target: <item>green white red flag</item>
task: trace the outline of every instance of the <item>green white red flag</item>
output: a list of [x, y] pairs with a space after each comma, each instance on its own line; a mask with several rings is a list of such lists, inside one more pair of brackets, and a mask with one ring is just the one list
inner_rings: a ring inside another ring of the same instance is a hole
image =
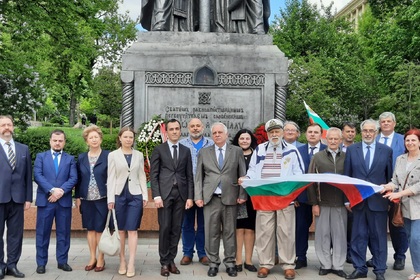
[[304, 105], [307, 111], [309, 118], [309, 120], [311, 124], [315, 123], [319, 124], [322, 128], [323, 129], [323, 133], [322, 138], [326, 138], [326, 133], [329, 128], [329, 126], [320, 118], [318, 114], [313, 111], [306, 103], [304, 100]]

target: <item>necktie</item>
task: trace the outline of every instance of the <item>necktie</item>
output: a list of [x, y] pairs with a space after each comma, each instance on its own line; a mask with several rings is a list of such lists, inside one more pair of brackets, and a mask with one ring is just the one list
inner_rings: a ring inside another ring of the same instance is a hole
[[10, 142], [6, 142], [6, 145], [8, 145], [8, 156], [9, 162], [13, 170], [14, 168], [15, 170], [16, 164], [16, 160], [15, 153], [14, 153]]
[[56, 175], [58, 174], [58, 168], [59, 166], [58, 157], [60, 154], [60, 152], [55, 152], [53, 153], [54, 157], [53, 159], [54, 163], [54, 164]]
[[175, 166], [177, 163], [178, 158], [177, 151], [177, 145], [174, 145], [172, 146], [174, 150], [173, 151], [173, 159]]
[[311, 160], [314, 154], [314, 150], [318, 147], [310, 147], [310, 151], [311, 150], [309, 154], [309, 159]]
[[384, 143], [386, 146], [389, 138], [387, 137], [383, 137], [384, 139]]
[[370, 149], [371, 147], [369, 145], [365, 148], [367, 148], [367, 151], [365, 157], [365, 165], [368, 171], [370, 168]]
[[222, 169], [223, 167], [223, 160], [224, 162], [223, 156], [223, 152], [222, 154], [223, 149], [221, 148], [219, 148], [219, 152], [218, 161], [219, 169]]

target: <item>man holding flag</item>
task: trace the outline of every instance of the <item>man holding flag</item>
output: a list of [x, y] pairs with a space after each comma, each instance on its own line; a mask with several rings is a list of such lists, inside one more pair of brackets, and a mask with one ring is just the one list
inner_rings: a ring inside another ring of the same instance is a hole
[[[295, 279], [295, 258], [296, 254], [295, 247], [295, 209], [293, 203], [283, 208], [280, 205], [277, 210], [267, 211], [258, 210], [256, 218], [256, 241], [255, 245], [258, 255], [260, 267], [257, 276], [260, 278], [266, 278], [270, 271], [274, 267], [276, 234], [277, 236], [279, 260], [282, 265], [286, 279]], [[265, 128], [268, 135], [269, 141], [263, 143], [258, 146], [252, 156], [247, 176], [239, 178], [238, 183], [241, 185], [244, 179], [256, 179], [304, 174], [304, 166], [300, 155], [295, 146], [288, 144], [282, 139], [283, 135], [283, 122], [277, 119], [271, 119], [266, 123]]]

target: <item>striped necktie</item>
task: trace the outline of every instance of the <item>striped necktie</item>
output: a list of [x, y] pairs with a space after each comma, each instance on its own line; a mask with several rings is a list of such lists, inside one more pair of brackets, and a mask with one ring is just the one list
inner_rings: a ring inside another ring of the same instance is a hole
[[14, 153], [11, 145], [13, 145], [9, 142], [6, 142], [6, 145], [8, 145], [8, 156], [9, 162], [13, 170], [14, 168], [15, 170], [16, 164], [16, 158], [15, 153]]

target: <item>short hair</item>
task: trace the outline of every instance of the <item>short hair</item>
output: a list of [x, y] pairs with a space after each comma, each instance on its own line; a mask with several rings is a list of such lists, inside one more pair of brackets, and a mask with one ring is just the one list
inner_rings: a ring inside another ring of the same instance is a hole
[[212, 124], [211, 127], [211, 133], [213, 130], [214, 126], [219, 125], [221, 125], [222, 126], [225, 133], [228, 133], [228, 129], [227, 129], [226, 125], [220, 122], [216, 122]]
[[181, 128], [181, 124], [179, 120], [175, 119], [168, 119], [170, 120], [166, 121], [165, 126], [165, 131], [167, 131], [168, 124], [171, 123], [176, 123], [174, 122], [178, 123], [180, 128]]
[[60, 129], [54, 129], [50, 134], [50, 140], [52, 137], [52, 135], [62, 135], [60, 134], [64, 135], [64, 139], [66, 140], [66, 135], [64, 131]]
[[382, 119], [391, 118], [395, 123], [396, 121], [396, 119], [395, 115], [391, 112], [382, 112], [384, 113], [380, 114], [379, 119], [380, 122]]
[[11, 120], [13, 124], [13, 117], [10, 115], [0, 115], [0, 119], [5, 119], [6, 118]]
[[294, 126], [299, 134], [300, 134], [300, 128], [298, 124], [296, 122], [292, 121], [285, 121], [284, 124], [283, 128], [287, 125], [289, 124]]
[[376, 130], [379, 130], [379, 125], [378, 121], [377, 121], [373, 119], [366, 119], [368, 120], [364, 120], [360, 125], [360, 129], [363, 130], [363, 126], [366, 124], [370, 123], [375, 125]]
[[83, 130], [82, 136], [84, 139], [86, 143], [88, 136], [91, 132], [97, 132], [102, 140], [103, 136], [103, 133], [99, 127], [95, 125], [91, 125], [87, 127]]
[[342, 124], [342, 128], [343, 130], [345, 126], [347, 126], [351, 128], [352, 129], [356, 129], [356, 125], [352, 122], [345, 122]]
[[[417, 137], [420, 142], [420, 130], [416, 128], [413, 128], [409, 130], [404, 134], [404, 140], [405, 140], [407, 136], [412, 135], [418, 136]], [[408, 152], [406, 148], [405, 149], [406, 154]]]
[[251, 138], [251, 142], [250, 146], [253, 150], [254, 149], [257, 147], [258, 143], [257, 144], [257, 139], [253, 133], [248, 129], [244, 128], [246, 129], [242, 129], [237, 132], [232, 141], [232, 145], [239, 146], [239, 139], [240, 135], [245, 133], [249, 134]]
[[336, 127], [331, 127], [327, 130], [326, 135], [327, 139], [328, 138], [330, 133], [333, 132], [337, 132], [339, 133], [339, 137], [342, 138], [342, 130]]
[[320, 124], [316, 123], [311, 123], [307, 128], [308, 130], [309, 127], [318, 126], [320, 128], [321, 132], [322, 135], [323, 133], [323, 129]]
[[[136, 135], [136, 134], [133, 128], [129, 126], [124, 126], [126, 127], [121, 128], [118, 134], [117, 141], [116, 139], [117, 144], [117, 148], [120, 148], [121, 146], [121, 141], [119, 139], [124, 132], [129, 131], [133, 133], [134, 139]], [[133, 144], [134, 146], [134, 143]]]

